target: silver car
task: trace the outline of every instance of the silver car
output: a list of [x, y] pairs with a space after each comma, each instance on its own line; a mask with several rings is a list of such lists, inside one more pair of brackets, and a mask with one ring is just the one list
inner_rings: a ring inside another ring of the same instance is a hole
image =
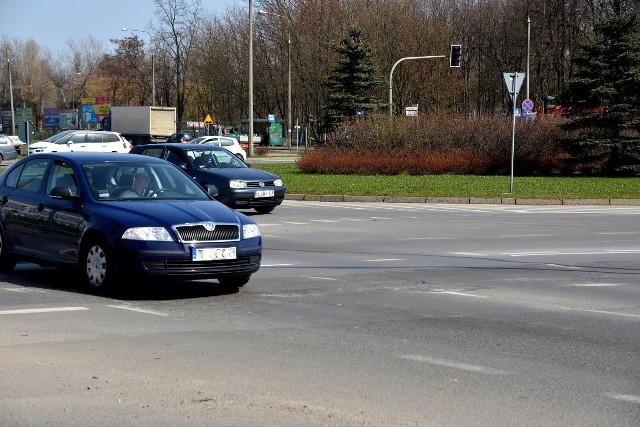
[[4, 135], [0, 135], [0, 161], [7, 160], [12, 160], [16, 159], [18, 154], [14, 145], [10, 138]]

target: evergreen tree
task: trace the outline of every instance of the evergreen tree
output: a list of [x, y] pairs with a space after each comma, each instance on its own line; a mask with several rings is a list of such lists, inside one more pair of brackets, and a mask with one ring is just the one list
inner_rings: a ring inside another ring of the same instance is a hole
[[611, 13], [593, 25], [596, 42], [581, 47], [582, 55], [575, 61], [578, 71], [570, 83], [567, 93], [562, 96], [569, 109], [570, 122], [567, 128], [584, 130], [586, 136], [578, 142], [584, 154], [599, 155], [604, 163], [602, 172], [611, 175], [640, 169], [640, 28], [637, 8], [630, 7], [629, 0], [611, 0]]
[[327, 117], [325, 119], [329, 128], [342, 121], [354, 118], [356, 115], [370, 113], [381, 106], [371, 95], [380, 82], [375, 78], [375, 68], [372, 63], [370, 46], [362, 39], [360, 29], [352, 28], [347, 36], [340, 40], [334, 49], [341, 56], [338, 62], [332, 70], [332, 74], [328, 78], [326, 84], [329, 92]]

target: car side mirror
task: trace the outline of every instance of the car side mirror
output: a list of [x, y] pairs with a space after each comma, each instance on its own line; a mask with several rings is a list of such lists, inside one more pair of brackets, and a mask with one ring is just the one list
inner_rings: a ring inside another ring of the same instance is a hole
[[208, 194], [213, 197], [219, 196], [218, 195], [219, 193], [217, 188], [215, 185], [211, 184], [207, 184], [207, 188]]
[[73, 194], [73, 193], [70, 187], [68, 186], [59, 186], [52, 188], [49, 194], [51, 198], [66, 199], [74, 199], [78, 197]]

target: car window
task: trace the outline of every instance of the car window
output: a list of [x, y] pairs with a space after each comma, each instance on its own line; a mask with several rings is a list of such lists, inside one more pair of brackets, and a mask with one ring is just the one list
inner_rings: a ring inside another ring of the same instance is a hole
[[53, 167], [52, 167], [48, 178], [46, 191], [48, 195], [53, 188], [62, 186], [67, 187], [71, 190], [72, 195], [78, 195], [77, 181], [73, 170], [70, 166], [63, 162], [56, 162]]
[[234, 145], [234, 141], [232, 139], [228, 138], [221, 138], [221, 145], [224, 146], [232, 146]]
[[[25, 166], [21, 171], [20, 175], [17, 180], [15, 187], [22, 190], [33, 192], [38, 192], [40, 188], [48, 163], [49, 163], [47, 159], [39, 159], [37, 160], [32, 160], [27, 162]], [[10, 185], [8, 179], [6, 185]]]
[[104, 141], [109, 142], [119, 142], [120, 140], [119, 136], [117, 134], [109, 133], [104, 133], [103, 136]]
[[5, 145], [10, 143], [9, 139], [7, 137], [3, 136], [0, 135], [0, 144]]
[[167, 152], [167, 156], [165, 160], [172, 163], [177, 166], [181, 168], [185, 168], [187, 164], [187, 162], [179, 151], [171, 149]]
[[228, 151], [224, 150], [217, 150], [212, 152], [212, 155], [216, 158], [216, 162], [219, 168], [244, 168], [249, 167], [241, 161], [234, 155]]
[[[98, 200], [107, 202], [121, 199], [134, 200], [167, 199], [184, 199], [207, 200], [208, 196], [198, 184], [187, 175], [178, 170], [174, 166], [164, 162], [160, 164], [151, 164], [144, 162], [127, 162], [94, 163], [83, 164], [84, 174], [91, 175], [94, 180], [99, 176], [108, 176], [113, 177], [113, 185], [108, 184], [103, 188], [93, 188]], [[149, 187], [152, 191], [151, 195], [140, 198], [122, 191], [133, 184], [126, 179], [143, 171], [149, 178]]]
[[55, 142], [60, 139], [67, 136], [72, 133], [77, 132], [74, 130], [67, 130], [54, 135], [53, 135], [48, 138], [45, 139], [44, 142]]
[[162, 158], [163, 148], [161, 147], [147, 147], [149, 148], [145, 148], [139, 153], [151, 157]]
[[88, 143], [99, 143], [103, 142], [103, 135], [98, 133], [88, 133], [86, 138]]

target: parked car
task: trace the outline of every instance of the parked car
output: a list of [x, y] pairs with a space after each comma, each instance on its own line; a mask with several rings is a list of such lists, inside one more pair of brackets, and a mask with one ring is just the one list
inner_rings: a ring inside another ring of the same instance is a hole
[[185, 143], [190, 141], [194, 139], [195, 138], [195, 134], [193, 132], [189, 131], [183, 131], [172, 134], [165, 142], [168, 143]]
[[18, 154], [16, 150], [16, 147], [8, 136], [0, 135], [0, 161], [5, 160], [11, 160], [16, 159]]
[[46, 139], [29, 145], [28, 154], [51, 152], [76, 152], [80, 151], [101, 152], [109, 152], [128, 153], [133, 146], [119, 133], [107, 131], [95, 130], [65, 130]]
[[[127, 278], [126, 283], [134, 283], [138, 276], [176, 280], [191, 279], [217, 279], [220, 284], [235, 287], [245, 285], [260, 266], [262, 246], [259, 227], [251, 218], [214, 200], [215, 188], [206, 191], [182, 171], [165, 161], [147, 156], [100, 153], [38, 153], [21, 159], [0, 174], [0, 271], [9, 272], [22, 261], [69, 268], [77, 271], [82, 282], [91, 290], [101, 290], [117, 284], [119, 278]], [[142, 198], [136, 194], [117, 195], [119, 189], [137, 187], [136, 180], [145, 174], [148, 194]]]
[[205, 188], [213, 184], [219, 190], [216, 199], [230, 207], [237, 209], [253, 209], [257, 212], [263, 214], [270, 213], [284, 200], [286, 189], [280, 177], [274, 174], [251, 167], [239, 159], [226, 149], [208, 144], [178, 144], [157, 144], [137, 146], [133, 148], [132, 153], [156, 157], [173, 163], [186, 172]]
[[223, 147], [231, 152], [243, 161], [247, 161], [246, 160], [247, 155], [245, 150], [241, 146], [237, 138], [232, 137], [220, 136], [202, 136], [190, 141], [190, 143], [203, 144], [209, 144]]
[[10, 135], [6, 136], [8, 137], [16, 148], [18, 150], [24, 145], [26, 145], [26, 143], [21, 140], [19, 136], [15, 135]]

